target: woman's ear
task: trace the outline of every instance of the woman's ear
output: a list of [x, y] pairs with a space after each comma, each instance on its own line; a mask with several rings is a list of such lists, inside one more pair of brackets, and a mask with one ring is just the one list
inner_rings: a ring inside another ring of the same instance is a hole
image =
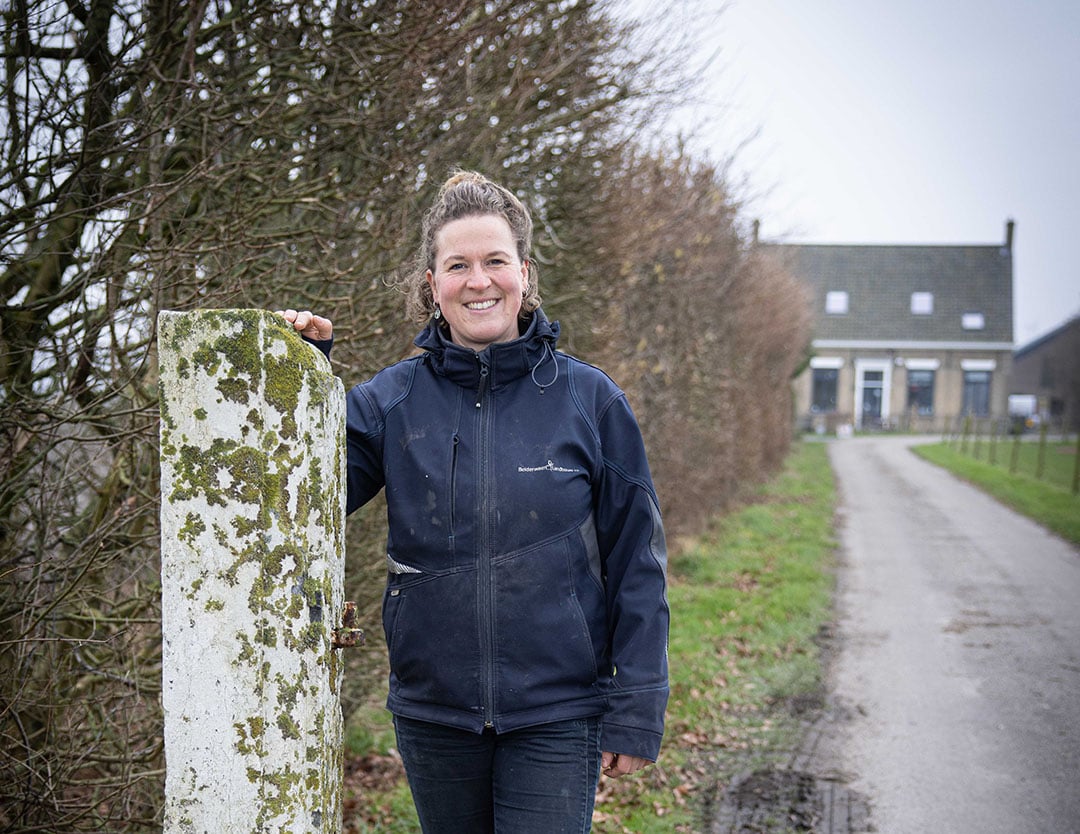
[[429, 285], [434, 303], [438, 304], [438, 299], [436, 293], [436, 286], [433, 273], [429, 268], [425, 273], [425, 279]]

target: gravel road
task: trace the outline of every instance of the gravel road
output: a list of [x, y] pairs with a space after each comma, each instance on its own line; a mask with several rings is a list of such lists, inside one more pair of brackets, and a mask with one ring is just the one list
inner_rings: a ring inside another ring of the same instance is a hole
[[839, 578], [836, 652], [832, 672], [832, 696], [844, 718], [833, 723], [823, 744], [850, 788], [868, 798], [872, 830], [887, 834], [1080, 834], [1080, 551], [916, 455], [909, 448], [916, 438], [885, 436], [831, 441], [828, 449], [840, 488], [842, 565]]

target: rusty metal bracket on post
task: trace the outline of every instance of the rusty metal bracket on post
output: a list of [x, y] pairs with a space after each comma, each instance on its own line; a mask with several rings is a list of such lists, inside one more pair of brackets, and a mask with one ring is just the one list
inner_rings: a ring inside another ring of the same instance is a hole
[[357, 647], [365, 644], [365, 636], [363, 630], [356, 626], [357, 618], [356, 605], [355, 601], [345, 601], [343, 610], [341, 627], [332, 630], [332, 648], [336, 649]]

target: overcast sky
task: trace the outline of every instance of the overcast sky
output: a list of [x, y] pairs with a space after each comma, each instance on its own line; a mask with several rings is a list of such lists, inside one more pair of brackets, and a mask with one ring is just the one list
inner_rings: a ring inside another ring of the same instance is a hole
[[823, 243], [998, 243], [1004, 240], [1006, 219], [1014, 218], [1014, 338], [1020, 346], [1080, 313], [1080, 0], [702, 0], [705, 9], [722, 10], [701, 27], [700, 52], [719, 49], [719, 57], [702, 77], [704, 100], [687, 117], [704, 126], [699, 138], [717, 160], [736, 151], [734, 175], [746, 182], [752, 200], [745, 214], [760, 218], [763, 239]]

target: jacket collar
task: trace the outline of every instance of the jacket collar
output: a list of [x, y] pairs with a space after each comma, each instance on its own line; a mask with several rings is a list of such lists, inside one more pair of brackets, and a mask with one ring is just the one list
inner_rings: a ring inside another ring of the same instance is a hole
[[[550, 322], [542, 310], [538, 309], [532, 314], [522, 335], [513, 341], [490, 345], [479, 353], [453, 343], [442, 327], [433, 320], [416, 338], [413, 344], [426, 351], [426, 359], [435, 372], [466, 388], [474, 389], [479, 386], [482, 368], [487, 368], [488, 384], [493, 389], [530, 373], [542, 390], [555, 378], [554, 352], [560, 330], [559, 322]], [[551, 374], [546, 374], [547, 362], [551, 362]]]

